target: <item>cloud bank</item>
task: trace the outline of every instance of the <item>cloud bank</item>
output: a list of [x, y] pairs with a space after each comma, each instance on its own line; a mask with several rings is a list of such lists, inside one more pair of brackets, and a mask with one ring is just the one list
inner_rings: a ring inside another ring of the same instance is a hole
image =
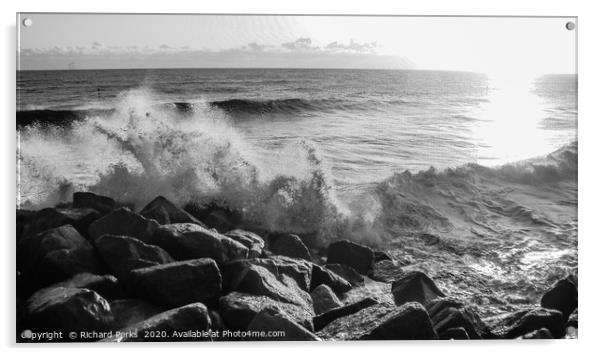
[[156, 47], [140, 46], [111, 46], [95, 41], [86, 46], [67, 47], [25, 48], [20, 50], [20, 69], [26, 70], [47, 69], [69, 69], [156, 68], [184, 68], [209, 67], [222, 68], [226, 67], [257, 68], [275, 67], [280, 68], [355, 68], [378, 69], [410, 69], [415, 66], [408, 60], [397, 56], [378, 54], [379, 47], [377, 43], [359, 43], [352, 40], [347, 43], [334, 42], [324, 45], [315, 44], [310, 38], [298, 38], [297, 40], [283, 43], [279, 45], [270, 45], [253, 42], [241, 47], [222, 50], [194, 49], [187, 46], [175, 47], [165, 44]]

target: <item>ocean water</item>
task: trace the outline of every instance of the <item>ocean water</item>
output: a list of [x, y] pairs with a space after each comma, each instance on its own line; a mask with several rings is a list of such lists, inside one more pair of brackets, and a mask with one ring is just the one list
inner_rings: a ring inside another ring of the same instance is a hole
[[323, 243], [343, 237], [389, 251], [400, 262], [388, 267], [392, 274], [404, 268], [422, 269], [435, 279], [444, 291], [470, 300], [486, 314], [515, 309], [534, 303], [555, 279], [577, 268], [577, 78], [573, 75], [549, 75], [521, 80], [461, 72], [421, 71], [244, 69], [174, 69], [166, 70], [31, 71], [17, 72], [18, 208], [41, 208], [69, 200], [73, 191], [88, 190], [135, 204], [139, 208], [160, 194], [180, 204], [216, 202], [241, 212], [248, 227], [315, 235]]

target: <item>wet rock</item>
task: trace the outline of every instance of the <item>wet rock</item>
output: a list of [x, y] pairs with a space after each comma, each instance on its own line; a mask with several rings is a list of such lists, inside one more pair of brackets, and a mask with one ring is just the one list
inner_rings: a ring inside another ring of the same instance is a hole
[[438, 339], [434, 330], [430, 319], [427, 312], [421, 304], [415, 302], [411, 302], [397, 307], [390, 313], [385, 316], [382, 322], [377, 326], [361, 336], [361, 339], [368, 340], [429, 340]]
[[346, 280], [353, 286], [351, 287], [356, 287], [363, 286], [365, 281], [363, 276], [358, 273], [352, 268], [348, 266], [340, 264], [326, 264], [325, 267], [329, 270], [344, 278]]
[[253, 265], [264, 267], [276, 276], [285, 275], [291, 278], [296, 282], [298, 287], [307, 292], [310, 290], [310, 284], [312, 276], [313, 267], [311, 263], [304, 260], [290, 258], [283, 256], [274, 256], [271, 258], [258, 258], [233, 261], [222, 266], [222, 270], [225, 290], [233, 288], [249, 267]]
[[206, 306], [201, 303], [194, 303], [166, 311], [133, 325], [127, 327], [119, 331], [113, 337], [102, 340], [108, 342], [120, 342], [143, 341], [147, 342], [172, 341], [207, 341], [211, 340], [211, 335], [209, 331], [211, 327], [211, 323]]
[[188, 223], [193, 223], [198, 225], [205, 226], [203, 223], [184, 210], [179, 208], [163, 196], [158, 196], [140, 211], [140, 215], [148, 219], [155, 219], [159, 224]]
[[523, 339], [552, 339], [554, 338], [550, 331], [545, 328], [542, 328], [535, 331], [533, 331], [524, 335], [519, 338]]
[[143, 300], [137, 299], [119, 299], [111, 302], [110, 304], [110, 308], [114, 317], [114, 320], [112, 329], [119, 330], [133, 325], [150, 318], [155, 315], [159, 314], [165, 310]]
[[548, 329], [556, 339], [562, 337], [564, 333], [562, 312], [555, 310], [540, 308], [533, 309], [526, 309], [516, 312], [499, 315], [484, 319], [484, 322], [491, 327], [492, 333], [495, 337], [507, 339], [512, 339], [539, 329], [544, 328]]
[[363, 309], [367, 308], [374, 305], [379, 302], [375, 299], [371, 298], [367, 298], [360, 301], [333, 309], [319, 315], [313, 318], [314, 330], [318, 331], [322, 329], [329, 324], [335, 320], [358, 312]]
[[110, 275], [98, 275], [87, 273], [80, 273], [67, 280], [60, 282], [47, 288], [55, 288], [59, 287], [68, 288], [73, 288], [88, 289], [94, 291], [108, 301], [124, 297], [124, 292], [122, 287], [114, 276]]
[[25, 326], [35, 332], [48, 332], [61, 331], [65, 333], [69, 332], [94, 331], [98, 332], [107, 330], [111, 327], [113, 320], [109, 304], [106, 300], [95, 292], [87, 289], [58, 287], [58, 288], [45, 289], [34, 294], [27, 300], [25, 308], [26, 321]]
[[440, 333], [438, 333], [439, 337], [439, 339], [444, 340], [466, 340], [470, 339], [469, 335], [463, 327], [453, 327], [455, 328], [450, 328]]
[[402, 276], [405, 272], [402, 265], [399, 262], [391, 260], [382, 260], [375, 263], [373, 268], [370, 272], [368, 276], [372, 279], [378, 281], [387, 283], [391, 283], [398, 279], [401, 274]]
[[272, 244], [270, 244], [270, 249], [274, 254], [281, 255], [293, 258], [303, 259], [308, 261], [312, 261], [311, 255], [308, 249], [301, 239], [297, 235], [291, 234], [281, 234], [277, 236]]
[[411, 271], [405, 273], [401, 278], [392, 283], [391, 290], [396, 304], [401, 305], [410, 302], [417, 302], [423, 305], [425, 305], [436, 298], [445, 296], [430, 278], [420, 271]]
[[567, 326], [578, 328], [578, 312], [576, 309], [570, 316], [567, 322]]
[[385, 252], [379, 251], [374, 251], [374, 262], [376, 263], [382, 261], [391, 261], [393, 260], [390, 255]]
[[[21, 234], [17, 233], [17, 237], [23, 237], [35, 235], [47, 230], [65, 225], [71, 225], [84, 237], [88, 238], [88, 229], [90, 224], [101, 216], [95, 209], [67, 209], [47, 208], [35, 212], [31, 212], [27, 214], [22, 213], [17, 215], [17, 220], [21, 219], [20, 225], [21, 229]], [[19, 229], [19, 221], [17, 225]]]
[[321, 314], [328, 311], [342, 306], [343, 305], [339, 299], [333, 291], [326, 285], [322, 284], [312, 290], [311, 295], [313, 303], [314, 310], [317, 315]]
[[314, 290], [318, 286], [324, 284], [331, 288], [335, 293], [340, 294], [348, 291], [352, 289], [352, 285], [346, 280], [342, 277], [326, 268], [313, 263], [311, 277], [310, 290]]
[[171, 256], [177, 260], [183, 260], [206, 257], [214, 259], [217, 263], [221, 264], [231, 260], [246, 258], [248, 254], [248, 248], [242, 244], [230, 238], [196, 224], [185, 223], [164, 225], [157, 229], [150, 243], [159, 246], [168, 252]]
[[319, 341], [320, 339], [314, 334], [295, 321], [287, 314], [274, 307], [269, 307], [264, 309], [255, 316], [248, 327], [248, 331], [252, 332], [265, 333], [277, 331], [284, 333], [278, 336], [264, 337], [253, 337], [242, 339], [244, 340], [267, 341]]
[[232, 330], [246, 330], [253, 319], [259, 312], [268, 307], [275, 307], [283, 313], [287, 315], [294, 321], [311, 331], [313, 330], [313, 322], [312, 324], [313, 313], [304, 308], [297, 305], [282, 302], [263, 296], [253, 295], [244, 293], [234, 292], [220, 298], [219, 305], [220, 314], [223, 318], [226, 325]]
[[102, 258], [112, 271], [118, 276], [122, 277], [128, 274], [131, 270], [141, 268], [174, 262], [170, 255], [159, 247], [146, 244], [138, 239], [126, 236], [108, 235], [103, 235], [97, 239], [95, 243], [97, 250]]
[[[224, 278], [224, 289], [227, 291], [236, 291], [256, 295], [263, 295], [271, 298], [275, 300], [300, 306], [310, 311], [313, 311], [311, 296], [306, 291], [309, 285], [309, 273], [305, 276], [298, 272], [304, 264], [293, 264], [271, 259], [255, 259], [253, 260], [247, 260], [235, 261], [227, 264], [222, 267]], [[310, 265], [307, 270], [311, 271]], [[300, 283], [305, 284], [300, 287]]]
[[100, 213], [104, 215], [120, 207], [120, 205], [110, 198], [105, 196], [98, 195], [88, 192], [75, 192], [73, 195], [73, 208], [89, 208], [94, 209]]
[[155, 231], [160, 225], [154, 220], [147, 219], [133, 212], [127, 208], [119, 208], [92, 223], [89, 228], [90, 237], [94, 240], [98, 239], [101, 235], [109, 235], [128, 236], [136, 238], [149, 244]]
[[222, 206], [219, 202], [214, 202], [201, 206], [194, 204], [187, 204], [183, 209], [202, 222], [210, 228], [214, 228], [219, 232], [226, 232], [235, 229], [240, 223], [242, 219], [240, 213]]
[[474, 309], [464, 305], [461, 301], [447, 297], [436, 299], [427, 304], [426, 308], [432, 321], [434, 327], [437, 333], [441, 335], [449, 329], [461, 328], [466, 332], [470, 339], [475, 339], [490, 338], [491, 334], [489, 328], [481, 319]]
[[565, 278], [556, 282], [555, 285], [544, 294], [541, 300], [541, 306], [544, 308], [557, 310], [562, 313], [565, 321], [567, 320], [571, 314], [577, 307], [578, 297], [577, 288], [570, 278]]
[[317, 336], [326, 340], [356, 340], [367, 334], [378, 326], [384, 318], [395, 310], [395, 306], [387, 303], [380, 303], [362, 309], [358, 312], [341, 317], [334, 320], [317, 332]]
[[17, 246], [17, 262], [18, 268], [22, 273], [26, 288], [32, 291], [38, 288], [50, 285], [64, 280], [79, 273], [102, 274], [102, 266], [92, 246], [76, 229], [69, 225], [66, 225], [51, 229], [36, 235], [27, 236], [20, 240]]
[[215, 305], [221, 293], [221, 277], [220, 272], [215, 261], [207, 258], [177, 262], [132, 270], [127, 276], [125, 284], [129, 292], [133, 295], [152, 302], [159, 306], [172, 307], [177, 307], [192, 303], [199, 302], [209, 305]]
[[261, 256], [265, 246], [265, 241], [258, 235], [252, 232], [247, 231], [239, 229], [237, 229], [228, 232], [224, 235], [242, 244], [249, 249], [248, 258], [256, 258]]
[[327, 255], [327, 264], [342, 264], [353, 268], [358, 272], [362, 274], [367, 275], [374, 265], [374, 253], [371, 248], [346, 240], [334, 242], [329, 245]]

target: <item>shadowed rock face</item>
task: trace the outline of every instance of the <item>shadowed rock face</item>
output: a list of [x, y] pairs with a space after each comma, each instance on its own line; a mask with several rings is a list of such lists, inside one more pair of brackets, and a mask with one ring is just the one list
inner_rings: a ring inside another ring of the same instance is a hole
[[[440, 335], [445, 334], [447, 330], [460, 328], [467, 334], [467, 338], [474, 339], [491, 338], [491, 333], [488, 326], [484, 323], [476, 312], [471, 308], [464, 305], [461, 301], [448, 297], [436, 299], [427, 304], [426, 308], [436, 331]], [[448, 333], [451, 337], [455, 335], [453, 338], [458, 338], [458, 330], [452, 331]]]
[[80, 273], [67, 280], [60, 282], [47, 288], [55, 288], [59, 287], [68, 288], [78, 288], [91, 290], [97, 293], [108, 301], [124, 297], [124, 292], [116, 277], [109, 275], [96, 275], [88, 273]]
[[30, 297], [27, 302], [25, 308], [26, 321], [24, 326], [29, 327], [33, 332], [56, 331], [70, 332], [91, 331], [102, 331], [109, 330], [112, 325], [113, 319], [109, 304], [106, 300], [96, 293], [87, 289], [58, 287], [41, 290]]
[[418, 303], [412, 302], [395, 308], [378, 326], [361, 336], [361, 339], [368, 340], [427, 340], [438, 339], [428, 314], [422, 305]]
[[136, 238], [144, 242], [150, 243], [152, 237], [159, 224], [154, 220], [147, 219], [133, 212], [127, 208], [119, 208], [92, 223], [89, 228], [89, 234], [94, 241], [103, 235], [109, 235], [128, 236]]
[[181, 223], [193, 223], [198, 225], [205, 226], [204, 224], [184, 210], [179, 208], [171, 202], [162, 196], [158, 196], [141, 210], [139, 214], [146, 218], [155, 220], [162, 225], [166, 224]]
[[311, 295], [313, 303], [314, 310], [317, 315], [321, 314], [328, 311], [342, 306], [343, 305], [339, 299], [329, 287], [323, 284], [317, 287], [312, 291]]
[[312, 324], [313, 313], [300, 306], [275, 300], [268, 297], [236, 292], [234, 292], [220, 298], [219, 305], [219, 311], [227, 326], [232, 330], [246, 330], [248, 326], [256, 315], [265, 308], [274, 307], [290, 317], [294, 321], [311, 331], [313, 330], [313, 322]]
[[21, 233], [16, 234], [18, 238], [25, 237], [37, 234], [47, 230], [65, 225], [71, 225], [84, 237], [88, 238], [88, 230], [90, 224], [101, 216], [96, 210], [84, 208], [63, 209], [53, 208], [48, 208], [26, 214], [21, 213], [21, 220], [19, 223], [19, 213], [18, 216], [18, 222], [17, 226], [19, 232], [19, 226]]
[[168, 252], [171, 256], [177, 260], [182, 260], [207, 257], [213, 259], [220, 264], [233, 260], [247, 257], [249, 249], [242, 244], [230, 238], [211, 230], [206, 229], [199, 225], [187, 223], [180, 224], [174, 224], [164, 225], [155, 230], [154, 236], [149, 241], [149, 243], [159, 246]]
[[[119, 331], [119, 334], [109, 339], [105, 339], [102, 341], [117, 342], [140, 341], [201, 341], [210, 340], [210, 337], [197, 334], [194, 335], [186, 333], [192, 330], [199, 331], [208, 331], [211, 327], [211, 323], [206, 306], [201, 303], [193, 303], [178, 308], [169, 310], [151, 317], [136, 324], [127, 327]], [[150, 335], [156, 335], [156, 337], [146, 338], [146, 332], [155, 332]], [[173, 334], [178, 332], [178, 335]]]
[[125, 277], [125, 283], [129, 292], [133, 295], [150, 301], [160, 306], [177, 307], [192, 303], [199, 302], [210, 305], [215, 305], [221, 293], [221, 275], [216, 263], [212, 260], [207, 258], [177, 262], [133, 270]]
[[335, 273], [340, 276], [346, 280], [354, 287], [363, 286], [364, 284], [364, 277], [358, 273], [352, 268], [348, 266], [340, 264], [326, 264], [325, 267], [329, 270]]
[[73, 208], [89, 208], [97, 210], [100, 213], [104, 215], [118, 208], [119, 208], [119, 204], [112, 199], [108, 197], [94, 194], [89, 192], [75, 192], [73, 195]]
[[557, 310], [561, 312], [565, 321], [567, 321], [572, 312], [577, 308], [578, 295], [576, 286], [570, 278], [566, 278], [556, 282], [554, 286], [544, 294], [541, 300], [541, 306], [544, 308]]
[[352, 289], [352, 285], [346, 280], [342, 277], [326, 268], [313, 263], [312, 268], [312, 272], [310, 290], [312, 290], [318, 286], [324, 284], [331, 288], [335, 293], [340, 294], [344, 293]]
[[104, 261], [117, 276], [126, 276], [131, 270], [141, 268], [174, 262], [170, 255], [159, 247], [146, 244], [137, 239], [125, 236], [107, 235], [103, 235], [95, 241], [97, 250]]
[[308, 249], [301, 239], [297, 235], [291, 234], [279, 234], [270, 245], [270, 249], [274, 254], [281, 255], [293, 258], [303, 259], [308, 261], [312, 261], [311, 255]]
[[353, 268], [360, 273], [366, 275], [372, 270], [374, 263], [374, 254], [373, 250], [365, 246], [346, 240], [330, 243], [328, 250], [327, 264], [342, 264]]
[[418, 271], [411, 271], [403, 275], [403, 277], [392, 283], [391, 290], [396, 304], [401, 305], [410, 302], [417, 302], [423, 305], [427, 305], [431, 301], [439, 297], [443, 297], [445, 296], [430, 278], [423, 273]]
[[316, 316], [313, 320], [314, 326], [314, 330], [319, 331], [332, 322], [337, 319], [356, 313], [361, 310], [367, 308], [376, 304], [378, 304], [378, 300], [371, 298], [366, 298], [357, 302], [339, 307], [328, 311]]
[[20, 240], [17, 249], [17, 264], [29, 288], [37, 289], [69, 278], [77, 274], [86, 272], [94, 274], [101, 274], [103, 269], [92, 245], [86, 239], [82, 237], [76, 229], [69, 225], [65, 225], [45, 231], [37, 235], [31, 235]]
[[563, 316], [559, 311], [555, 310], [541, 308], [527, 309], [516, 312], [495, 316], [483, 320], [492, 328], [492, 334], [498, 338], [515, 338], [537, 330], [543, 328], [547, 329], [555, 338], [559, 338], [563, 336], [565, 331], [563, 327]]
[[226, 232], [225, 236], [229, 237], [242, 244], [249, 249], [248, 258], [257, 258], [261, 256], [265, 246], [265, 242], [263, 238], [256, 234], [255, 233], [239, 229]]
[[283, 332], [283, 335], [268, 337], [261, 337], [245, 339], [243, 340], [262, 341], [320, 341], [318, 337], [295, 321], [287, 314], [272, 306], [264, 309], [254, 317], [248, 327], [248, 331], [264, 332], [267, 334], [268, 332], [279, 331]]

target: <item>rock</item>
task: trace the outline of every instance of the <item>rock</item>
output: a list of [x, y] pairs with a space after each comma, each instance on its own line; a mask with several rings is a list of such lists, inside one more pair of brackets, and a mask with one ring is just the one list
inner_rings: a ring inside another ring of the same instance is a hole
[[249, 325], [247, 331], [251, 332], [269, 334], [267, 333], [277, 331], [282, 333], [282, 335], [276, 336], [267, 336], [263, 337], [259, 336], [242, 339], [244, 340], [267, 341], [321, 341], [318, 337], [308, 330], [296, 322], [288, 315], [275, 307], [269, 307], [264, 309], [255, 316]]
[[521, 339], [552, 339], [554, 338], [550, 331], [545, 328], [542, 328], [535, 331], [533, 331], [524, 335], [519, 338]]
[[496, 338], [512, 339], [539, 329], [544, 328], [548, 329], [556, 339], [562, 337], [564, 333], [562, 312], [555, 310], [540, 308], [526, 309], [515, 312], [499, 315], [484, 319], [484, 322], [490, 326], [493, 334]]
[[[309, 272], [306, 277], [300, 272], [304, 264], [297, 264], [285, 263], [288, 261], [265, 259], [255, 259], [253, 260], [247, 260], [235, 261], [227, 264], [222, 267], [224, 278], [224, 289], [227, 291], [236, 291], [256, 295], [263, 295], [271, 298], [275, 300], [300, 306], [313, 313], [311, 296], [306, 291], [309, 286]], [[308, 271], [311, 271], [310, 266], [307, 266]]]
[[570, 316], [567, 322], [567, 326], [571, 327], [578, 328], [578, 312], [576, 309]]
[[476, 339], [491, 338], [491, 333], [489, 328], [481, 319], [475, 310], [466, 306], [461, 302], [455, 299], [446, 297], [436, 299], [427, 304], [426, 308], [436, 331], [440, 335], [449, 329], [460, 328], [466, 332], [470, 339]]
[[154, 303], [159, 306], [172, 307], [177, 307], [192, 303], [199, 302], [209, 305], [216, 305], [221, 292], [221, 274], [214, 260], [206, 258], [177, 262], [133, 270], [128, 274], [125, 285], [131, 294]]
[[198, 225], [187, 223], [163, 225], [156, 230], [151, 243], [161, 247], [167, 251], [171, 256], [177, 260], [182, 260], [206, 257], [214, 259], [219, 264], [232, 260], [246, 258], [248, 254], [248, 248], [242, 244], [230, 238]]
[[427, 312], [421, 304], [415, 302], [411, 302], [397, 307], [385, 317], [383, 321], [377, 326], [360, 337], [364, 340], [430, 340], [437, 339], [437, 335], [434, 330], [430, 319]]
[[114, 317], [114, 321], [112, 329], [120, 330], [133, 325], [150, 318], [155, 315], [159, 314], [164, 311], [163, 309], [140, 299], [119, 299], [111, 302], [110, 307]]
[[314, 290], [318, 286], [324, 284], [331, 288], [335, 293], [340, 294], [344, 293], [352, 289], [352, 285], [346, 280], [342, 277], [335, 273], [323, 267], [316, 264], [312, 264], [312, 270], [311, 277], [310, 290]]
[[65, 225], [71, 225], [83, 236], [87, 238], [89, 225], [101, 216], [96, 210], [90, 209], [65, 209], [48, 208], [26, 214], [21, 214], [21, 234], [17, 234], [18, 237], [32, 236], [47, 230]]
[[379, 251], [374, 251], [374, 262], [376, 263], [382, 261], [393, 261], [393, 260], [390, 255], [385, 252]]
[[67, 279], [77, 274], [86, 272], [94, 274], [102, 274], [102, 266], [92, 246], [76, 229], [69, 225], [66, 225], [51, 229], [36, 235], [32, 235], [22, 238], [17, 245], [17, 260], [18, 270], [22, 272], [26, 287], [32, 291], [38, 288], [50, 285]]
[[425, 305], [436, 298], [445, 296], [430, 278], [423, 273], [418, 271], [411, 271], [405, 273], [401, 278], [392, 283], [391, 290], [396, 304], [401, 305], [410, 302], [417, 302], [423, 305]]
[[303, 259], [308, 261], [312, 261], [311, 255], [308, 249], [301, 239], [297, 235], [291, 234], [281, 234], [276, 237], [274, 242], [270, 245], [270, 249], [274, 254], [281, 255], [293, 258]]
[[561, 312], [565, 321], [568, 319], [572, 312], [577, 308], [578, 298], [577, 286], [567, 277], [556, 282], [555, 285], [544, 294], [541, 300], [541, 306], [544, 308], [557, 310]]
[[108, 197], [94, 194], [89, 192], [75, 192], [73, 195], [73, 208], [89, 208], [97, 210], [100, 213], [104, 215], [120, 207], [114, 200]]
[[368, 276], [372, 279], [378, 281], [387, 283], [391, 283], [398, 279], [400, 275], [402, 275], [406, 273], [403, 267], [399, 262], [391, 260], [382, 260], [375, 263], [373, 268]]
[[59, 288], [44, 289], [34, 294], [27, 300], [25, 308], [26, 327], [35, 332], [65, 332], [75, 332], [90, 331], [100, 332], [109, 330], [113, 321], [109, 303], [95, 292], [87, 289], [57, 287]]
[[155, 315], [150, 318], [125, 328], [116, 333], [113, 337], [105, 339], [102, 341], [111, 342], [150, 341], [154, 342], [165, 341], [206, 341], [211, 340], [211, 332], [210, 334], [211, 323], [206, 306], [201, 303], [193, 303], [181, 307], [169, 310], [159, 314]]
[[107, 235], [103, 235], [97, 239], [95, 243], [97, 250], [102, 258], [111, 270], [118, 276], [122, 277], [129, 273], [131, 270], [141, 268], [174, 262], [170, 255], [159, 247], [147, 244], [135, 238], [125, 236]]
[[179, 208], [171, 202], [162, 196], [158, 196], [140, 211], [140, 215], [148, 219], [155, 219], [159, 224], [188, 223], [193, 223], [204, 227], [204, 224], [184, 210]]
[[371, 248], [346, 240], [334, 242], [329, 245], [327, 255], [327, 264], [342, 264], [353, 268], [358, 272], [362, 274], [367, 275], [374, 265], [374, 253]]
[[340, 264], [326, 264], [325, 267], [343, 278], [349, 282], [353, 286], [351, 287], [356, 287], [363, 286], [365, 282], [364, 277], [361, 275], [354, 269], [348, 266]]
[[109, 301], [123, 297], [124, 293], [122, 287], [114, 276], [110, 275], [96, 275], [88, 273], [80, 273], [67, 280], [60, 282], [47, 288], [55, 288], [59, 287], [68, 288], [73, 288], [88, 289], [97, 293], [106, 300]]
[[256, 258], [261, 256], [265, 246], [265, 241], [259, 236], [255, 233], [239, 229], [238, 229], [227, 232], [225, 235], [242, 244], [249, 249], [248, 258]]
[[470, 339], [469, 335], [468, 334], [464, 328], [460, 327], [453, 327], [455, 328], [450, 328], [440, 333], [438, 333], [439, 337], [439, 339], [444, 340], [466, 340]]
[[94, 240], [98, 239], [101, 235], [111, 235], [128, 236], [136, 238], [149, 244], [155, 231], [160, 225], [154, 220], [147, 219], [133, 212], [127, 208], [119, 208], [92, 223], [89, 228], [90, 237]]
[[317, 315], [321, 314], [328, 311], [342, 306], [343, 305], [339, 299], [329, 287], [323, 284], [322, 284], [312, 290], [311, 294], [314, 310]]
[[265, 296], [252, 295], [238, 292], [234, 292], [220, 298], [219, 303], [219, 311], [226, 325], [232, 330], [246, 330], [253, 319], [259, 312], [268, 307], [275, 307], [283, 313], [287, 315], [294, 321], [311, 331], [313, 330], [313, 324], [312, 322], [313, 314], [306, 309], [294, 304], [286, 303], [274, 300]]
[[383, 319], [395, 310], [395, 306], [387, 303], [380, 303], [362, 309], [355, 313], [338, 318], [331, 322], [315, 334], [321, 338], [327, 340], [357, 340], [378, 326]]
[[335, 320], [358, 312], [363, 309], [370, 307], [378, 303], [377, 299], [369, 298], [362, 299], [363, 300], [331, 310], [317, 316], [313, 318], [314, 330], [318, 331], [322, 329], [329, 324]]

